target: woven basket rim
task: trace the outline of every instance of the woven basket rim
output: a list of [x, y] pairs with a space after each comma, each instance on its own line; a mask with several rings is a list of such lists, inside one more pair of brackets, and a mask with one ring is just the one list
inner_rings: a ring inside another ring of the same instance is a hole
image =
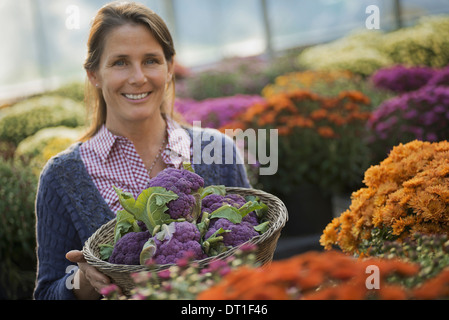
[[[237, 247], [234, 247], [219, 255], [195, 261], [200, 266], [207, 266], [212, 260], [223, 259], [233, 254], [242, 246], [249, 244], [257, 245], [265, 241], [270, 241], [271, 237], [276, 243], [281, 230], [285, 225], [288, 220], [288, 212], [283, 202], [278, 197], [261, 190], [250, 188], [226, 187], [226, 192], [239, 194], [259, 196], [264, 203], [269, 207], [269, 211], [279, 213], [274, 221], [270, 219], [271, 223], [269, 229], [261, 235], [257, 236]], [[85, 243], [82, 251], [87, 263], [95, 267], [107, 275], [110, 273], [116, 274], [127, 274], [145, 271], [155, 271], [167, 269], [174, 264], [146, 266], [144, 265], [128, 265], [114, 264], [101, 260], [95, 253], [95, 247], [102, 243], [106, 243], [112, 239], [110, 230], [115, 226], [116, 217], [102, 226], [96, 231], [89, 238]]]

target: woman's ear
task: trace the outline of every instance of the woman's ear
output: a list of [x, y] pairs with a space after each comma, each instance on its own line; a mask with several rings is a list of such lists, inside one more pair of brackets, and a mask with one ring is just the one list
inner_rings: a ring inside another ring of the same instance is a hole
[[166, 82], [169, 83], [172, 81], [174, 72], [175, 70], [175, 64], [174, 59], [171, 59], [171, 60], [167, 62], [168, 67], [167, 80]]
[[90, 82], [94, 87], [99, 88], [101, 87], [101, 84], [99, 80], [100, 80], [96, 72], [94, 71], [86, 71], [87, 75], [88, 78]]

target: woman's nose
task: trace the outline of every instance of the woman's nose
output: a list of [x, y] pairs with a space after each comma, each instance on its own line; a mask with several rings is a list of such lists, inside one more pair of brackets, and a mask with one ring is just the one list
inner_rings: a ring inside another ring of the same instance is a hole
[[132, 73], [129, 78], [129, 83], [133, 85], [141, 85], [147, 82], [147, 79], [143, 71], [141, 66], [140, 65], [138, 66], [134, 66], [132, 70]]

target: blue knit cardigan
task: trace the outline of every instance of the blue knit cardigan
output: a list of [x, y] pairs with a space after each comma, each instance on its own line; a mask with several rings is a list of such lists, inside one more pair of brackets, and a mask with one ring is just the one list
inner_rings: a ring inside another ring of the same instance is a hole
[[[86, 240], [100, 227], [115, 217], [96, 187], [87, 171], [81, 158], [79, 149], [80, 143], [78, 143], [50, 160], [41, 173], [36, 201], [36, 216], [37, 256], [38, 260], [36, 285], [34, 293], [34, 299], [55, 299], [59, 300], [76, 299], [68, 284], [73, 277], [73, 264], [64, 257], [69, 250], [81, 250]], [[222, 147], [222, 164], [194, 164], [195, 172], [203, 177], [206, 185], [225, 185], [229, 187], [250, 187], [244, 166], [235, 160], [239, 156], [232, 140], [215, 130], [207, 129], [201, 129], [201, 135], [194, 138], [201, 138], [201, 152], [209, 145], [208, 151], [213, 155], [209, 144], [216, 139], [221, 139]], [[225, 150], [233, 150], [233, 164], [225, 164]], [[193, 139], [195, 130], [186, 129]], [[208, 133], [207, 138], [203, 142], [204, 133]]]

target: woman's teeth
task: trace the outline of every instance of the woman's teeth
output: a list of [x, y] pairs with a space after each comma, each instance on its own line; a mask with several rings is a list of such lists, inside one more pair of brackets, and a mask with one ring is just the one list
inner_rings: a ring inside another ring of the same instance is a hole
[[149, 93], [144, 93], [140, 94], [124, 94], [125, 97], [131, 100], [139, 100], [143, 99], [149, 95]]

